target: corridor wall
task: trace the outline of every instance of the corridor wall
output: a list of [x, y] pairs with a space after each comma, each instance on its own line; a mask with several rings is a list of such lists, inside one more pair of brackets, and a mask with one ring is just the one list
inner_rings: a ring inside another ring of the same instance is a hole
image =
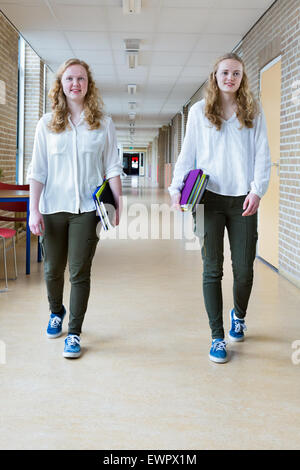
[[280, 158], [279, 173], [280, 177], [279, 214], [279, 272], [295, 284], [300, 287], [300, 93], [300, 0], [278, 0], [244, 38], [237, 51], [244, 59], [251, 86], [257, 98], [259, 97], [260, 83], [260, 70], [275, 58], [281, 55], [281, 105], [280, 128]]
[[[282, 73], [280, 130], [280, 203], [279, 232], [279, 273], [300, 287], [300, 4], [299, 0], [277, 0], [244, 37], [234, 51], [241, 55], [246, 66], [251, 88], [258, 99], [260, 87], [260, 72], [263, 67], [277, 57], [281, 55]], [[199, 86], [197, 92], [192, 96], [188, 105], [190, 107], [205, 96], [205, 83]], [[179, 153], [173, 145], [171, 158], [173, 169]], [[173, 118], [170, 124], [173, 134], [175, 131], [176, 123]]]

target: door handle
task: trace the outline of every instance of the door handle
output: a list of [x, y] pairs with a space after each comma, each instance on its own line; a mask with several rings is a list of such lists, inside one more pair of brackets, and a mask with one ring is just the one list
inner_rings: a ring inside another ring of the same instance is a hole
[[277, 169], [277, 174], [279, 177], [279, 171], [280, 165], [278, 160], [277, 162], [273, 162], [271, 163], [271, 167], [276, 167]]

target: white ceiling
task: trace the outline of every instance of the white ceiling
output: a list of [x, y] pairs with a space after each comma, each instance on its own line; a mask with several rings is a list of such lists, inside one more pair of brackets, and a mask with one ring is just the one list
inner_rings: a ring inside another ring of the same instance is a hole
[[[169, 123], [171, 118], [177, 113], [206, 80], [211, 67], [217, 57], [233, 49], [254, 24], [275, 0], [142, 0], [142, 9], [140, 14], [124, 15], [121, 0], [0, 0], [0, 9], [15, 26], [26, 40], [54, 72], [65, 59], [76, 57], [86, 61], [91, 66], [95, 79], [100, 90], [107, 110], [112, 116], [116, 125], [119, 143], [130, 145], [129, 122], [129, 101], [137, 101], [135, 124], [134, 145], [143, 146], [152, 141], [161, 126]], [[139, 66], [134, 69], [129, 69], [126, 59], [124, 39], [140, 39]], [[137, 84], [137, 94], [129, 97], [127, 90], [128, 84]]]

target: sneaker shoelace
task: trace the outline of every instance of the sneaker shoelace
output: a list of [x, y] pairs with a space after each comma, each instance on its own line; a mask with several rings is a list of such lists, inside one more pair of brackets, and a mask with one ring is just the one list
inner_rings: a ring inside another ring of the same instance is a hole
[[226, 348], [226, 344], [227, 344], [225, 340], [221, 341], [218, 341], [214, 343], [213, 342], [213, 346], [212, 344], [214, 350], [217, 351], [218, 351], [222, 350]]
[[236, 333], [244, 333], [242, 332], [247, 330], [247, 328], [245, 322], [240, 320], [235, 320], [234, 318], [234, 329]]
[[50, 325], [52, 328], [56, 328], [60, 326], [62, 319], [60, 317], [56, 316], [50, 319]]
[[66, 344], [69, 346], [75, 346], [80, 344], [80, 338], [76, 335], [69, 335], [66, 339]]

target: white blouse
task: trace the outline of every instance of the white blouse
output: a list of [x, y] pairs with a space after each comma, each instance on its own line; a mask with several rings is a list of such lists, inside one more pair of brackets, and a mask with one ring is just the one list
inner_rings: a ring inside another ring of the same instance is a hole
[[254, 123], [254, 128], [242, 128], [235, 113], [228, 121], [224, 120], [219, 132], [204, 115], [205, 99], [193, 104], [189, 112], [186, 131], [182, 148], [176, 163], [172, 183], [168, 189], [171, 196], [181, 191], [185, 177], [189, 171], [195, 168], [200, 168], [210, 176], [207, 189], [218, 194], [232, 196], [238, 196], [245, 195], [250, 191], [261, 197], [265, 194], [269, 183], [271, 162], [267, 134], [266, 122], [262, 108]]
[[69, 115], [70, 128], [61, 133], [55, 133], [49, 130], [47, 126], [51, 119], [52, 113], [45, 114], [39, 121], [36, 129], [32, 159], [28, 169], [27, 178], [36, 180], [44, 185], [40, 200], [39, 209], [42, 214], [49, 214], [59, 212], [68, 212], [72, 213], [87, 212], [95, 210], [95, 206], [92, 195], [97, 186], [102, 184], [104, 177], [108, 179], [120, 175], [122, 171], [122, 165], [118, 153], [115, 128], [112, 119], [107, 116], [103, 117], [100, 129], [90, 130], [84, 118], [84, 112], [82, 112], [79, 123], [74, 127]]

